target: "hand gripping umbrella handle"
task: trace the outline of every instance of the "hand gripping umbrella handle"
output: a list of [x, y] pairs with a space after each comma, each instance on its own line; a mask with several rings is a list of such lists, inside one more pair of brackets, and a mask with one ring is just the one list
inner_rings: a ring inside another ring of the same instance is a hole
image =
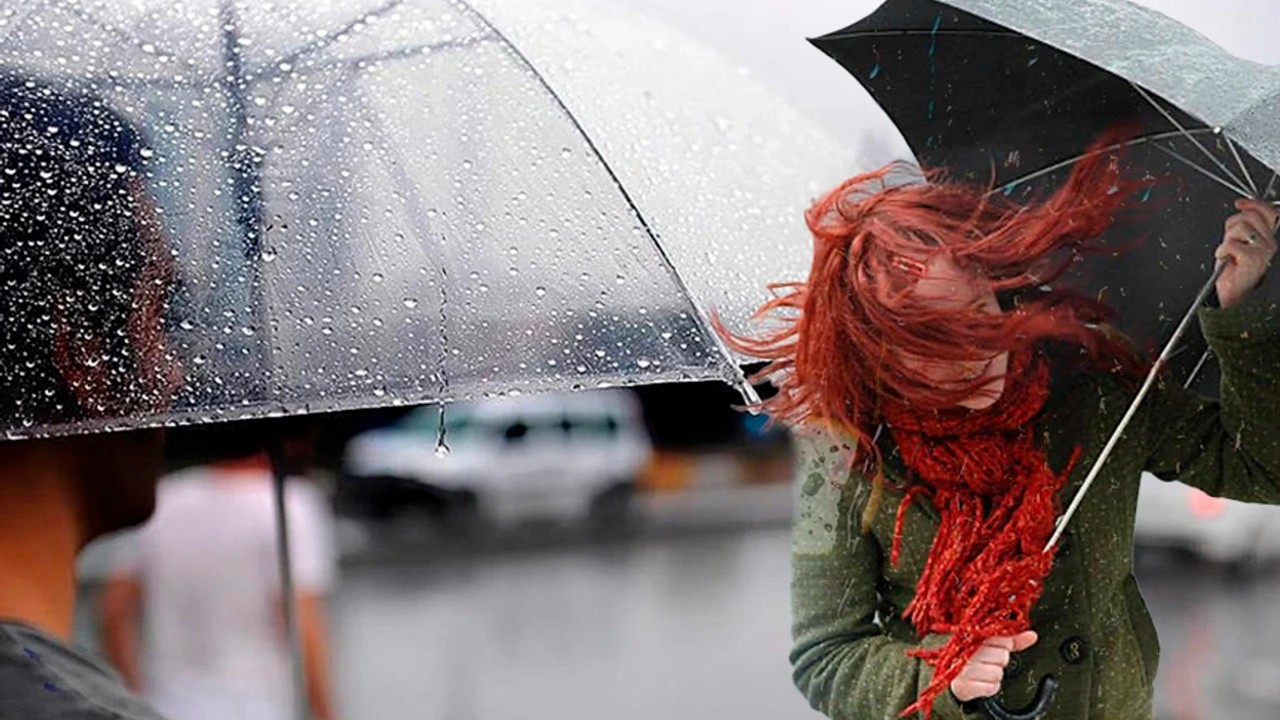
[[1012, 711], [1005, 708], [996, 698], [988, 697], [979, 702], [979, 706], [986, 715], [993, 720], [1034, 720], [1044, 714], [1052, 704], [1056, 696], [1059, 684], [1055, 677], [1047, 674], [1040, 683], [1036, 696], [1030, 706], [1019, 711]]

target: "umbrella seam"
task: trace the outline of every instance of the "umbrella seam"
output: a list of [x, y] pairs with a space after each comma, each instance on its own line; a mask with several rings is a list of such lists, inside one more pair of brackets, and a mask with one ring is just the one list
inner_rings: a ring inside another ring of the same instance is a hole
[[607, 173], [641, 225], [670, 275], [700, 321], [701, 328], [721, 356], [723, 369], [730, 372], [725, 378], [736, 384], [750, 402], [756, 402], [754, 391], [737, 365], [732, 354], [718, 334], [711, 330], [711, 323], [664, 249], [656, 231], [648, 222], [636, 203], [590, 135], [547, 79], [521, 50], [486, 17], [465, 0], [455, 0], [456, 4], [495, 34], [505, 48], [536, 78], [572, 124]]

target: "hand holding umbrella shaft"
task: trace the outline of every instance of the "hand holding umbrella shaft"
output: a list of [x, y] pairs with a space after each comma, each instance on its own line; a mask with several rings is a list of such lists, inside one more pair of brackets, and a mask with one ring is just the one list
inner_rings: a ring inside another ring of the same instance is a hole
[[1237, 304], [1262, 280], [1277, 250], [1275, 232], [1279, 215], [1274, 207], [1267, 203], [1252, 199], [1239, 199], [1235, 204], [1238, 212], [1227, 219], [1224, 226], [1223, 240], [1214, 253], [1217, 260], [1230, 260], [1230, 264], [1217, 281], [1217, 293], [1221, 307], [1228, 308]]

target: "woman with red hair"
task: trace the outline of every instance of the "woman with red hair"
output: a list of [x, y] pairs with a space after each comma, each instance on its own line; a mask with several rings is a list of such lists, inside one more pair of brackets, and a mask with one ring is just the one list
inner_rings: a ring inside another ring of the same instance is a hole
[[815, 709], [840, 720], [904, 717], [976, 718], [975, 700], [996, 695], [1007, 708], [1029, 706], [1043, 677], [1052, 675], [1062, 688], [1043, 719], [1149, 719], [1159, 643], [1132, 574], [1133, 523], [1141, 471], [1188, 483], [1220, 497], [1280, 504], [1280, 314], [1255, 291], [1276, 251], [1276, 211], [1262, 202], [1239, 201], [1214, 256], [1231, 262], [1216, 286], [1220, 306], [1200, 310], [1200, 325], [1222, 368], [1220, 401], [1207, 400], [1162, 381], [1147, 398], [1062, 540], [1051, 552], [1043, 552], [1058, 516], [1134, 395], [1150, 361], [1107, 322], [1112, 313], [1101, 301], [1054, 285], [1081, 253], [1108, 251], [1098, 238], [1128, 209], [1127, 200], [1143, 186], [1123, 179], [1104, 137], [1053, 195], [1029, 205], [931, 173], [924, 182], [890, 183], [906, 167], [894, 166], [853, 178], [821, 198], [805, 215], [815, 241], [809, 280], [779, 287], [759, 315], [771, 329], [754, 337], [724, 335], [737, 350], [770, 361], [758, 377], [771, 380], [780, 391], [761, 407], [796, 430], [800, 448], [798, 512], [793, 534], [794, 679]]

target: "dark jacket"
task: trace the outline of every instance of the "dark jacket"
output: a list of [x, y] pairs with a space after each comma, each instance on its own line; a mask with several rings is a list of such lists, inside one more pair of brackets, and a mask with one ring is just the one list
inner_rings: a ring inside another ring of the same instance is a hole
[[164, 720], [161, 716], [126, 690], [115, 671], [102, 659], [68, 645], [38, 629], [16, 622], [0, 619], [0, 720]]

